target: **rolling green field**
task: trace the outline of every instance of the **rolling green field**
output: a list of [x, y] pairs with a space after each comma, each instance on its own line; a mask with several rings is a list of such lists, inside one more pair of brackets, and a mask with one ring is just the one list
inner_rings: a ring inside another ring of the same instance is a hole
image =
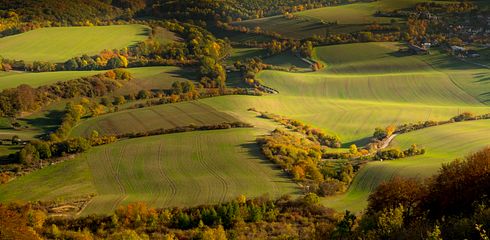
[[28, 61], [29, 62], [36, 61], [63, 62], [70, 58], [86, 54], [91, 55], [96, 54], [105, 49], [118, 49], [132, 45], [148, 38], [148, 31], [151, 31], [147, 26], [139, 25], [113, 25], [111, 26], [81, 27], [63, 27], [43, 28], [16, 35], [5, 37], [0, 39], [0, 54], [5, 58]]
[[[149, 67], [133, 68], [125, 69], [133, 75], [133, 80], [128, 83], [124, 88], [117, 91], [117, 94], [122, 94], [133, 93], [143, 89], [167, 89], [171, 88], [171, 84], [175, 81], [193, 80], [197, 78], [196, 73], [192, 70], [169, 66], [160, 66], [156, 67]], [[38, 87], [43, 85], [47, 85], [55, 83], [59, 81], [66, 81], [83, 77], [92, 76], [106, 71], [72, 71], [50, 72], [35, 73], [13, 72], [9, 72], [4, 74], [0, 74], [0, 90], [10, 88], [14, 88], [22, 84], [26, 84], [32, 87]]]
[[371, 162], [361, 169], [350, 188], [347, 194], [337, 197], [327, 198], [324, 202], [327, 206], [342, 210], [348, 209], [352, 211], [361, 211], [367, 204], [366, 200], [370, 192], [383, 181], [385, 181], [395, 176], [400, 176], [412, 178], [425, 178], [434, 175], [440, 168], [443, 164], [471, 153], [490, 145], [488, 136], [490, 136], [490, 120], [482, 120], [450, 124], [434, 127], [424, 129], [397, 136], [392, 144], [396, 147], [403, 149], [409, 148], [411, 144], [416, 144], [427, 149], [427, 153], [423, 155], [398, 160], [378, 162]]
[[256, 57], [262, 58], [266, 55], [266, 51], [264, 49], [258, 48], [233, 48], [231, 55], [226, 61], [227, 64], [232, 64], [236, 62], [237, 61], [241, 61], [243, 62], [244, 60]]
[[14, 88], [22, 84], [26, 84], [32, 87], [38, 87], [43, 85], [47, 85], [55, 83], [59, 81], [64, 81], [95, 75], [105, 71], [64, 71], [60, 72], [53, 72], [31, 73], [14, 73], [6, 75], [0, 75], [0, 90], [10, 88]]
[[[183, 133], [134, 139], [96, 148], [72, 161], [54, 166], [52, 170], [43, 170], [14, 181], [0, 188], [0, 201], [16, 199], [30, 200], [44, 197], [50, 199], [74, 197], [77, 193], [81, 194], [98, 193], [84, 213], [108, 212], [117, 205], [137, 201], [147, 201], [154, 206], [178, 206], [215, 202], [230, 198], [242, 193], [253, 195], [271, 191], [271, 186], [263, 182], [286, 183], [274, 189], [272, 194], [294, 192], [290, 181], [264, 165], [267, 161], [258, 153], [254, 141], [256, 137], [278, 127], [273, 122], [258, 118], [256, 114], [246, 110], [252, 107], [302, 121], [313, 126], [338, 134], [346, 147], [353, 143], [363, 146], [369, 139], [375, 127], [430, 120], [446, 120], [465, 111], [481, 114], [489, 113], [490, 109], [485, 92], [490, 92], [485, 80], [490, 70], [466, 64], [439, 53], [429, 56], [405, 56], [398, 53], [399, 45], [394, 43], [363, 43], [320, 47], [315, 49], [314, 56], [326, 64], [326, 68], [317, 72], [294, 73], [279, 71], [264, 71], [257, 75], [266, 85], [278, 90], [280, 94], [271, 94], [263, 96], [224, 96], [189, 102], [122, 111], [84, 120], [73, 130], [72, 135], [87, 135], [96, 130], [103, 134], [117, 134], [135, 132], [193, 124], [197, 125], [227, 122], [238, 120], [254, 124], [257, 128]], [[322, 200], [326, 205], [340, 209], [362, 210], [368, 193], [379, 183], [396, 175], [415, 177], [425, 177], [434, 174], [441, 164], [486, 145], [490, 121], [475, 121], [436, 127], [398, 136], [395, 144], [405, 148], [414, 142], [427, 148], [428, 154], [403, 160], [368, 163], [359, 173], [347, 194]], [[67, 167], [67, 172], [73, 174], [74, 168], [80, 171], [74, 178], [84, 181], [67, 181], [66, 185], [59, 179], [49, 179], [47, 186], [54, 187], [59, 184], [68, 191], [64, 196], [60, 190], [51, 194], [43, 186], [31, 194], [23, 196], [16, 190], [46, 178], [46, 171], [60, 171], [61, 166]], [[137, 80], [151, 84], [170, 84], [169, 75], [184, 79], [188, 76], [181, 69], [161, 68], [131, 69]], [[255, 171], [259, 176], [239, 171], [249, 168], [237, 164], [257, 164], [270, 170]], [[219, 186], [219, 191], [212, 191], [211, 186]]]
[[[389, 11], [411, 7], [419, 2], [423, 2], [426, 0], [380, 0], [367, 3], [359, 3], [347, 4], [336, 6], [313, 9], [294, 13], [295, 18], [289, 20], [283, 16], [275, 16], [250, 20], [239, 22], [233, 24], [245, 26], [251, 29], [258, 27], [264, 30], [272, 32], [276, 32], [288, 37], [301, 39], [310, 37], [314, 35], [323, 36], [327, 33], [347, 33], [356, 32], [364, 30], [366, 26], [374, 22], [381, 24], [390, 24], [392, 18], [386, 17], [378, 17], [374, 15], [378, 11]], [[397, 22], [402, 23], [405, 21], [401, 19], [394, 18]], [[323, 22], [328, 23], [337, 22], [335, 25], [321, 23]]]
[[140, 90], [153, 90], [170, 89], [173, 82], [178, 81], [183, 81], [190, 80], [194, 81], [198, 78], [195, 69], [186, 69], [178, 67], [170, 66], [158, 66], [156, 67], [151, 67], [131, 68], [125, 69], [133, 75], [133, 79], [127, 83], [124, 87], [116, 90], [113, 95], [125, 95], [131, 93], [135, 94]]
[[[38, 112], [22, 117], [15, 119], [24, 127], [21, 129], [15, 129], [11, 128], [11, 121], [6, 118], [0, 118], [1, 121], [0, 138], [5, 139], [9, 139], [16, 134], [22, 139], [28, 140], [33, 139], [41, 134], [53, 131], [57, 128], [61, 121], [62, 113], [67, 101], [60, 101], [47, 106]], [[195, 73], [190, 70], [185, 70], [181, 68], [163, 66], [165, 67], [147, 67], [126, 69], [133, 74], [133, 79], [122, 88], [115, 91], [112, 95], [124, 95], [130, 93], [136, 93], [142, 89], [168, 89], [174, 81], [183, 81], [195, 78]], [[90, 76], [104, 72], [106, 71], [66, 71], [62, 72], [30, 73], [20, 73], [12, 72], [0, 75], [0, 90], [3, 89], [16, 87], [21, 84], [27, 84], [34, 87], [51, 84], [60, 81], [66, 81], [82, 77]], [[14, 152], [20, 148], [5, 145], [0, 147], [0, 157]]]
[[311, 70], [310, 65], [307, 63], [303, 61], [292, 53], [290, 52], [284, 52], [279, 54], [268, 57], [264, 59], [263, 60], [264, 63], [287, 68], [294, 67], [303, 70], [307, 70], [305, 71]]
[[[488, 96], [482, 93], [490, 92], [489, 87], [485, 80], [490, 73], [488, 69], [480, 68], [457, 61], [440, 54], [428, 56], [401, 56], [397, 53], [398, 45], [391, 43], [370, 43], [331, 46], [316, 48], [315, 55], [328, 65], [324, 70], [312, 73], [291, 73], [275, 71], [264, 71], [257, 76], [263, 80], [264, 84], [278, 90], [279, 94], [260, 97], [240, 96], [227, 96], [201, 100], [219, 110], [232, 114], [242, 120], [253, 122], [256, 116], [245, 111], [251, 107], [293, 118], [338, 134], [346, 147], [353, 143], [360, 145], [366, 144], [376, 127], [385, 127], [389, 125], [431, 120], [446, 120], [464, 111], [480, 114], [489, 113]], [[420, 132], [418, 136], [404, 141], [401, 135], [399, 142], [405, 147], [413, 143], [418, 143], [428, 148], [429, 153], [416, 159], [368, 164], [355, 179], [355, 183], [349, 193], [333, 199], [326, 199], [324, 203], [335, 208], [359, 210], [364, 207], [367, 195], [377, 184], [401, 172], [407, 173], [403, 176], [424, 177], [434, 174], [442, 162], [446, 162], [489, 144], [488, 133], [489, 121], [462, 123], [460, 130], [455, 130], [461, 137], [459, 142], [443, 136], [439, 139], [423, 135], [426, 130]], [[443, 155], [445, 143], [451, 143], [454, 148], [449, 154]], [[452, 124], [439, 128], [451, 128]]]
[[[267, 111], [297, 119], [338, 134], [346, 145], [368, 138], [376, 127], [384, 127], [388, 125], [431, 120], [446, 120], [464, 111], [479, 113], [488, 113], [490, 109], [473, 89], [490, 92], [485, 82], [478, 81], [478, 75], [468, 74], [457, 76], [453, 74], [462, 63], [436, 68], [429, 57], [411, 56], [400, 57], [395, 54], [398, 49], [394, 43], [363, 43], [322, 47], [315, 49], [315, 54], [326, 63], [327, 67], [322, 71], [311, 73], [292, 73], [276, 71], [263, 71], [258, 76], [266, 85], [278, 90], [279, 94], [260, 97], [244, 96], [228, 96], [201, 100], [219, 110], [243, 117], [245, 121], [253, 121], [253, 116], [242, 113], [251, 106], [259, 110]], [[483, 75], [490, 73], [489, 69], [473, 69]], [[363, 51], [370, 51], [372, 57], [364, 56]]]
[[219, 112], [207, 105], [197, 102], [183, 102], [181, 103], [160, 105], [141, 109], [129, 110], [103, 115], [98, 117], [85, 120], [73, 129], [72, 135], [83, 136], [89, 136], [94, 129], [103, 135], [117, 135], [131, 133], [145, 132], [162, 128], [167, 129], [178, 127], [188, 126], [192, 124], [197, 126], [217, 124], [228, 122], [228, 123], [238, 121], [235, 118], [227, 114]]
[[350, 44], [336, 45], [316, 48], [314, 51], [314, 57], [320, 60], [326, 64], [326, 72], [338, 74], [364, 74], [378, 74], [401, 73], [409, 74], [417, 72], [434, 72], [433, 67], [418, 56], [409, 56], [398, 53], [398, 51], [404, 44], [392, 43], [360, 43], [356, 44]]
[[347, 4], [339, 6], [327, 7], [309, 10], [296, 13], [294, 14], [298, 16], [331, 22], [338, 21], [338, 24], [368, 24], [375, 21], [378, 23], [389, 23], [392, 18], [380, 17], [375, 16], [376, 11], [390, 11], [412, 7], [419, 2], [425, 2], [425, 0], [381, 0], [367, 3], [359, 3]]
[[33, 173], [0, 187], [0, 202], [16, 199], [28, 200], [41, 199], [64, 199], [93, 193], [97, 194], [82, 214], [99, 213], [109, 213], [120, 204], [142, 201], [146, 201], [149, 205], [162, 207], [183, 206], [222, 202], [243, 194], [249, 197], [264, 195], [277, 196], [284, 194], [296, 194], [298, 190], [297, 185], [281, 175], [281, 171], [273, 169], [272, 165], [260, 157], [258, 148], [254, 141], [256, 130], [250, 129], [232, 129], [228, 130], [203, 131], [164, 135], [121, 141], [113, 144], [95, 148], [77, 158]]

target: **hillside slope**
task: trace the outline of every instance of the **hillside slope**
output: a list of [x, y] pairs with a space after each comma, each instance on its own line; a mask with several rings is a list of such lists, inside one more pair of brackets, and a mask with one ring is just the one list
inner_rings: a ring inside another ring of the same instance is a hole
[[23, 200], [53, 200], [61, 198], [67, 199], [95, 193], [95, 197], [82, 214], [101, 213], [110, 213], [120, 204], [143, 201], [154, 207], [190, 206], [228, 201], [242, 195], [254, 197], [266, 194], [273, 197], [278, 197], [284, 194], [297, 194], [299, 190], [296, 184], [283, 176], [281, 172], [260, 157], [258, 146], [253, 142], [256, 131], [249, 129], [232, 129], [226, 130], [190, 132], [141, 138], [121, 141], [113, 144], [94, 148], [72, 160], [40, 170], [5, 185], [0, 185], [0, 201]]
[[37, 29], [17, 35], [0, 38], [0, 50], [2, 57], [10, 59], [22, 60], [30, 62], [35, 61], [63, 62], [73, 57], [80, 56], [84, 54], [92, 55], [96, 54], [105, 49], [120, 49], [144, 40], [148, 38], [149, 27], [142, 25], [120, 25], [87, 27], [59, 27]]

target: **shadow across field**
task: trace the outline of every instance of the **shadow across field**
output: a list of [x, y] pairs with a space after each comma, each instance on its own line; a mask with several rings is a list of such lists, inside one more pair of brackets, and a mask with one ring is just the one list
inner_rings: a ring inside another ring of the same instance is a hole
[[[135, 35], [140, 36], [145, 36], [149, 37], [151, 33], [151, 29], [149, 28], [144, 28], [144, 29]], [[134, 47], [139, 43], [141, 42], [139, 41], [133, 41], [131, 45], [130, 43], [130, 47]]]
[[[285, 179], [281, 181], [272, 181], [277, 184], [281, 183], [285, 184], [289, 183], [293, 183], [293, 181], [289, 175], [284, 171], [283, 171], [279, 165], [275, 164], [269, 160], [265, 158], [265, 157], [261, 152], [259, 147], [257, 143], [253, 142], [243, 143], [237, 146], [247, 150], [247, 153], [253, 157], [247, 158], [252, 161], [256, 159], [259, 159], [261, 165], [263, 165], [273, 170], [277, 173], [274, 177], [281, 178]], [[304, 194], [298, 186], [293, 193], [292, 191], [290, 194], [298, 195], [299, 194]]]
[[43, 133], [35, 137], [39, 137], [44, 134], [48, 134], [56, 130], [61, 123], [64, 113], [64, 111], [58, 110], [49, 110], [47, 113], [42, 116], [34, 118], [19, 118], [18, 120], [22, 121], [26, 123], [34, 128], [40, 129]]
[[188, 68], [181, 68], [173, 70], [168, 72], [171, 75], [169, 76], [184, 78], [197, 81], [198, 79], [198, 70], [199, 69], [190, 67]]
[[369, 143], [372, 138], [373, 137], [366, 137], [364, 138], [348, 142], [343, 143], [342, 146], [344, 148], [348, 148], [353, 144], [354, 144], [359, 147], [361, 146], [365, 146]]
[[489, 104], [490, 102], [490, 92], [488, 92], [480, 94], [481, 101], [484, 103]]

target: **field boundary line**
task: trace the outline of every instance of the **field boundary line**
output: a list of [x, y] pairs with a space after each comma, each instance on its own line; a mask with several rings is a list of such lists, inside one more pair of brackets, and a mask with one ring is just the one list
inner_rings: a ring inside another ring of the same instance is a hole
[[[234, 121], [238, 120], [237, 119], [229, 114], [224, 112], [219, 111], [208, 105], [203, 103], [199, 103], [192, 101], [194, 102], [189, 102], [192, 104], [199, 107], [208, 109], [210, 111], [207, 113], [210, 113], [219, 118], [226, 121], [231, 121], [223, 116], [224, 115], [226, 115], [234, 119], [232, 120]], [[222, 113], [223, 115], [219, 114]]]
[[201, 120], [197, 118], [191, 114], [183, 110], [177, 106], [173, 106], [171, 105], [172, 107], [191, 119], [197, 122], [198, 124], [205, 125], [206, 123]]
[[162, 117], [162, 119], [168, 122], [175, 128], [175, 127], [179, 127], [179, 125], [178, 125], [174, 122], [171, 120], [167, 118], [168, 117], [164, 115], [160, 112], [155, 110], [156, 109], [151, 108], [150, 111], [154, 112], [156, 114], [161, 117]]
[[144, 130], [147, 131], [149, 130], [146, 126], [143, 121], [136, 116], [135, 115], [132, 111], [129, 111], [128, 114], [132, 118], [141, 125]]

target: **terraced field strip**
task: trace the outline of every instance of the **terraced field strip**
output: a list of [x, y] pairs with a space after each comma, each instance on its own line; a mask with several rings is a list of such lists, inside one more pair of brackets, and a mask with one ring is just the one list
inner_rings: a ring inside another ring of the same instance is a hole
[[346, 74], [350, 75], [359, 74], [377, 74], [400, 73], [433, 72], [434, 70], [430, 65], [425, 62], [418, 56], [402, 54], [398, 52], [399, 48], [407, 46], [400, 43], [357, 43], [353, 44], [346, 44], [320, 47], [314, 48], [314, 57], [326, 63], [326, 67], [325, 71], [338, 74]]
[[451, 80], [446, 74], [435, 72], [404, 74], [358, 75], [354, 75], [340, 76], [335, 74], [325, 73], [300, 74], [272, 71], [265, 71], [259, 74], [259, 78], [268, 83], [280, 92], [289, 95], [307, 97], [320, 97], [332, 99], [361, 100], [383, 102], [422, 103], [433, 105], [481, 105], [480, 101], [453, 84]]
[[26, 84], [32, 87], [38, 87], [43, 85], [47, 85], [55, 83], [59, 81], [66, 81], [82, 77], [86, 77], [95, 75], [100, 73], [104, 71], [64, 71], [62, 72], [54, 72], [32, 73], [17, 73], [5, 75], [0, 75], [0, 90], [11, 88], [14, 88], [22, 84]]
[[4, 58], [20, 60], [24, 60], [30, 62], [34, 61], [63, 62], [73, 57], [80, 56], [84, 54], [92, 55], [96, 54], [105, 49], [119, 49], [130, 46], [138, 42], [146, 40], [148, 36], [149, 27], [142, 25], [132, 24], [134, 25], [117, 25], [105, 26], [83, 27], [54, 27], [37, 29], [20, 34], [6, 37], [0, 39], [0, 53]]
[[73, 135], [82, 136], [89, 136], [94, 129], [101, 134], [108, 135], [118, 135], [128, 133], [143, 132], [162, 128], [167, 129], [186, 126], [193, 124], [197, 126], [217, 124], [228, 122], [236, 122], [238, 120], [230, 115], [218, 111], [211, 107], [201, 103], [195, 102], [182, 102], [182, 103], [162, 105], [139, 109], [128, 110], [104, 115], [94, 118], [89, 119], [83, 122], [73, 130]]
[[[136, 93], [142, 89], [148, 90], [155, 89], [170, 89], [173, 82], [178, 81], [194, 80], [196, 76], [194, 73], [189, 70], [170, 66], [160, 66], [156, 67], [149, 67], [133, 68], [127, 69], [133, 76], [132, 81], [128, 82], [123, 88], [117, 89], [114, 95], [120, 95], [132, 93]], [[62, 71], [60, 72], [26, 73], [27, 72], [0, 72], [0, 90], [4, 89], [17, 87], [22, 84], [26, 84], [32, 87], [38, 87], [43, 85], [47, 85], [55, 83], [59, 81], [66, 81], [83, 77], [93, 76], [94, 75], [105, 72], [106, 71]]]
[[282, 171], [273, 169], [269, 162], [260, 158], [258, 147], [252, 142], [256, 133], [251, 129], [230, 129], [226, 130], [200, 131], [165, 135], [126, 140], [94, 149], [87, 154], [86, 160], [89, 164], [98, 194], [86, 208], [84, 214], [107, 212], [112, 211], [117, 205], [140, 201], [145, 201], [151, 205], [160, 207], [185, 206], [222, 202], [229, 200], [243, 194], [251, 197], [268, 193], [273, 196], [279, 196], [283, 194], [295, 194], [298, 190], [296, 184], [282, 175]]

